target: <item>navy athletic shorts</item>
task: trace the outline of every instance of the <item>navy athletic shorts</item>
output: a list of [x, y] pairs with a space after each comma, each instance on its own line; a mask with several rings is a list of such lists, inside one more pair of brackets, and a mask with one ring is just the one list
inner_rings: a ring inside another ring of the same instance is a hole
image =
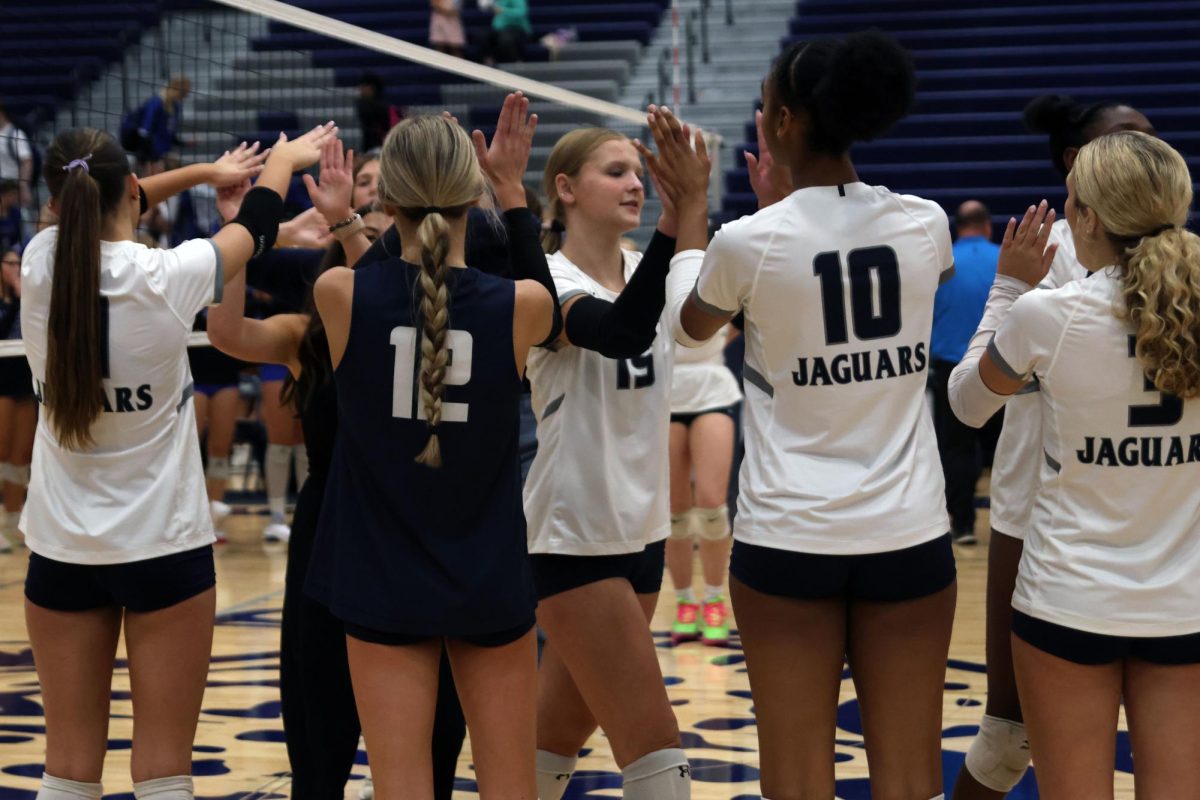
[[1200, 663], [1200, 633], [1166, 637], [1134, 637], [1105, 635], [1082, 631], [1035, 618], [1014, 609], [1012, 619], [1012, 633], [1032, 646], [1056, 657], [1082, 665], [1104, 665], [1128, 658], [1133, 658], [1159, 665], [1187, 665]]
[[765, 594], [811, 600], [842, 597], [849, 601], [880, 602], [898, 602], [921, 598], [945, 589], [956, 580], [956, 569], [950, 533], [916, 546], [894, 551], [856, 555], [831, 555], [804, 553], [748, 544], [735, 540], [731, 557], [730, 574], [749, 588]]
[[[344, 622], [345, 633], [352, 638], [366, 642], [391, 646], [404, 646], [417, 644], [443, 637], [436, 637], [388, 632]], [[533, 628], [534, 624], [531, 620], [511, 629], [493, 633], [446, 638], [462, 641], [477, 647], [500, 647], [518, 640]]]
[[582, 586], [612, 578], [626, 579], [637, 594], [651, 594], [660, 591], [665, 564], [665, 540], [647, 545], [643, 550], [628, 554], [593, 556], [546, 554], [531, 554], [530, 558], [537, 595], [539, 600]]
[[31, 553], [25, 585], [25, 597], [37, 606], [51, 610], [72, 612], [115, 607], [124, 608], [132, 612], [149, 612], [168, 608], [202, 593], [215, 585], [215, 570], [212, 545], [137, 562], [98, 565], [65, 563]]

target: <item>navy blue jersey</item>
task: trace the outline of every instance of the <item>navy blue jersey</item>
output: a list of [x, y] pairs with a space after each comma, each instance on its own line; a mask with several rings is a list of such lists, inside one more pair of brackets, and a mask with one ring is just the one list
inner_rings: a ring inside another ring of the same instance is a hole
[[351, 327], [346, 351], [336, 371], [338, 431], [309, 583], [310, 590], [344, 621], [381, 631], [422, 636], [465, 636], [507, 631], [533, 622], [534, 597], [527, 559], [518, 452], [518, 404], [522, 391], [513, 352], [514, 282], [469, 269], [448, 269], [450, 358], [439, 434], [444, 465], [435, 469], [415, 462], [430, 436], [418, 390], [421, 332], [417, 266], [395, 259], [360, 266], [355, 272]]

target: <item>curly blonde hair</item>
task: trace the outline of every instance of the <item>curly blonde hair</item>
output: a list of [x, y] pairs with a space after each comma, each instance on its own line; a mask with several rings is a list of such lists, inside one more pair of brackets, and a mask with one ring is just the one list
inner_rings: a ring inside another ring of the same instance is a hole
[[1116, 310], [1117, 316], [1130, 320], [1135, 328], [1136, 355], [1157, 389], [1185, 398], [1200, 397], [1200, 238], [1184, 228], [1193, 197], [1192, 180], [1186, 163], [1178, 152], [1158, 138], [1140, 132], [1124, 131], [1099, 137], [1081, 148], [1070, 175], [1079, 208], [1093, 208], [1108, 238], [1120, 249], [1119, 260], [1123, 302]]

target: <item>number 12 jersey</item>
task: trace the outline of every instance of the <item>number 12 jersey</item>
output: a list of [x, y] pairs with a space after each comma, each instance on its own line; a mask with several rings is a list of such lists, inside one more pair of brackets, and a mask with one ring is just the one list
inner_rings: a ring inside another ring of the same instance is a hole
[[741, 467], [735, 537], [748, 544], [816, 554], [845, 555], [893, 551], [920, 544], [947, 533], [943, 475], [925, 395], [934, 296], [940, 282], [952, 274], [952, 251], [946, 214], [932, 202], [860, 183], [804, 188], [755, 214], [725, 225], [708, 247], [696, 288], [696, 300], [713, 313], [745, 312], [746, 457]]

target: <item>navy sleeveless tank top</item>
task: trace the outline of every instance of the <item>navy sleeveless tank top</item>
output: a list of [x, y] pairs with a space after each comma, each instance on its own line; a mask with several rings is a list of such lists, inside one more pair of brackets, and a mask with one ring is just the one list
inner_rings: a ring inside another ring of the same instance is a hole
[[534, 622], [535, 598], [526, 549], [518, 452], [519, 404], [522, 388], [513, 353], [514, 282], [470, 269], [448, 269], [450, 365], [447, 370], [440, 436], [443, 465], [434, 469], [414, 461], [428, 441], [429, 431], [419, 393], [421, 331], [417, 266], [395, 259], [359, 267], [355, 272], [351, 327], [346, 351], [335, 373], [338, 429], [308, 585], [309, 591], [343, 621], [385, 632], [417, 636], [474, 636], [512, 630]]

